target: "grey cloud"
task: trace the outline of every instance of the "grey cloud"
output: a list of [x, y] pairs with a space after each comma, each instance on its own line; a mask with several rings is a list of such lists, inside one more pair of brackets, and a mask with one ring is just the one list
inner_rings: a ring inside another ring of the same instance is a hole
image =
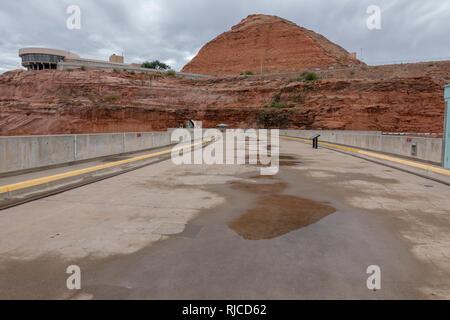
[[[318, 0], [314, 1], [290, 0], [269, 1], [265, 0], [229, 0], [225, 1], [207, 0], [134, 0], [51, 0], [43, 1], [24, 0], [20, 1], [2, 1], [0, 5], [0, 28], [2, 35], [0, 42], [0, 72], [17, 68], [21, 64], [16, 52], [20, 47], [39, 46], [71, 50], [86, 58], [105, 59], [112, 53], [124, 53], [127, 63], [157, 59], [171, 62], [174, 69], [179, 69], [206, 43], [250, 14], [260, 13], [277, 15], [320, 33], [350, 51], [363, 52], [363, 61], [373, 64], [420, 59], [428, 60], [441, 57], [450, 57], [450, 43], [444, 40], [450, 27], [450, 2], [434, 0], [425, 1], [419, 0]], [[72, 4], [80, 5], [82, 15], [82, 30], [67, 30], [66, 25], [66, 7]], [[382, 10], [382, 29], [370, 31], [366, 27], [366, 8], [372, 4], [379, 5]]]

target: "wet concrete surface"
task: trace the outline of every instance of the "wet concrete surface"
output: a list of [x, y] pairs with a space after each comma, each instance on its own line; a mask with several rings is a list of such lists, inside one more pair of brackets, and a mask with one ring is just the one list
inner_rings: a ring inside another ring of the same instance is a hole
[[243, 214], [228, 224], [231, 229], [247, 240], [257, 240], [274, 238], [314, 223], [336, 211], [333, 207], [310, 200], [290, 195], [278, 194], [286, 188], [287, 183], [254, 183], [232, 182], [232, 188], [243, 190], [248, 192], [261, 194], [257, 202], [256, 207], [249, 209]]
[[[130, 256], [115, 258], [97, 267], [87, 275], [85, 291], [97, 298], [131, 299], [135, 298], [164, 299], [307, 299], [325, 298], [350, 299], [356, 298], [371, 299], [388, 298], [392, 299], [425, 297], [415, 289], [426, 275], [426, 267], [412, 257], [405, 246], [389, 232], [383, 231], [385, 222], [378, 217], [364, 216], [359, 212], [340, 206], [337, 212], [311, 225], [268, 240], [247, 240], [229, 228], [227, 224], [239, 217], [247, 209], [253, 207], [256, 199], [226, 186], [216, 189], [233, 201], [205, 213], [190, 223], [203, 226], [201, 232], [194, 238], [180, 238], [176, 236]], [[383, 288], [379, 291], [369, 291], [366, 287], [366, 268], [373, 264], [380, 265], [383, 271]], [[325, 198], [329, 201], [337, 203], [333, 199]]]
[[[326, 150], [315, 153], [294, 142], [282, 143], [281, 167], [277, 176], [260, 176], [258, 168], [254, 167], [238, 172], [219, 166], [208, 168], [200, 166], [188, 166], [163, 179], [157, 181], [141, 179], [136, 188], [145, 192], [156, 186], [161, 190], [176, 189], [185, 193], [205, 191], [193, 201], [209, 201], [217, 197], [224, 200], [199, 210], [191, 219], [173, 221], [150, 232], [157, 233], [159, 229], [165, 236], [149, 244], [145, 244], [130, 253], [113, 253], [100, 257], [93, 253], [79, 258], [62, 254], [56, 249], [32, 259], [3, 259], [0, 265], [0, 298], [129, 299], [396, 299], [445, 298], [449, 293], [448, 246], [444, 233], [449, 230], [448, 217], [444, 215], [447, 204], [438, 194], [444, 193], [444, 187], [429, 181], [345, 155]], [[65, 269], [68, 264], [78, 264], [82, 271], [82, 289], [76, 292], [65, 289]], [[381, 267], [382, 289], [377, 291], [368, 290], [366, 268], [372, 264]], [[173, 196], [172, 202], [184, 201], [181, 206], [190, 207], [189, 197], [180, 199]], [[428, 257], [416, 249], [427, 244]], [[282, 162], [294, 162], [285, 166]], [[325, 160], [334, 160], [332, 165]]]

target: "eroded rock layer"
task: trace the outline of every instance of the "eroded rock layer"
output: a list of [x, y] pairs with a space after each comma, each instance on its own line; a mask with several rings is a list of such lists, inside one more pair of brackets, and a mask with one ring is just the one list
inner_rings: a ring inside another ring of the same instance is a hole
[[[279, 127], [305, 129], [328, 129], [373, 130], [405, 132], [442, 132], [444, 111], [443, 86], [445, 82], [440, 73], [423, 71], [419, 77], [395, 77], [379, 79], [362, 78], [342, 79], [326, 79], [313, 82], [300, 81], [295, 78], [279, 77], [234, 77], [199, 80], [184, 79], [162, 75], [151, 78], [147, 75], [109, 72], [92, 70], [56, 71], [47, 70], [36, 72], [10, 72], [0, 76], [0, 135], [89, 133], [126, 132], [161, 130], [176, 126], [190, 119], [203, 121], [204, 127], [212, 127], [223, 122], [233, 127]], [[441, 71], [448, 67], [448, 63], [442, 63]], [[370, 68], [359, 72], [370, 74]]]

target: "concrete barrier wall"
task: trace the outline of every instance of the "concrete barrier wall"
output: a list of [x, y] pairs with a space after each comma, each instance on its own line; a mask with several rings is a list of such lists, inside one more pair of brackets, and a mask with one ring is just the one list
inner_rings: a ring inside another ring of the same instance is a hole
[[[380, 132], [376, 131], [357, 131], [299, 130], [280, 130], [280, 134], [290, 136], [308, 139], [317, 134], [321, 134], [319, 141], [334, 143], [346, 146], [349, 146], [401, 156], [422, 161], [426, 161], [441, 165], [442, 163], [443, 143], [441, 138], [428, 138], [408, 136], [400, 136], [384, 135]], [[418, 155], [412, 155], [412, 147], [415, 143]]]
[[[112, 155], [137, 151], [169, 145], [171, 130], [163, 132], [125, 133], [105, 134], [55, 135], [31, 136], [16, 136], [0, 137], [0, 174], [15, 171], [48, 166]], [[309, 139], [316, 134], [321, 134], [320, 141], [333, 143], [402, 156], [438, 164], [442, 164], [442, 139], [436, 138], [430, 138], [382, 135], [381, 132], [369, 131], [281, 130], [279, 134]], [[412, 144], [417, 145], [417, 156], [411, 155]]]
[[67, 135], [18, 136], [0, 137], [0, 174], [13, 171], [42, 167], [89, 159], [165, 146], [170, 144], [170, 132], [144, 132], [142, 133], [93, 134]]
[[73, 136], [67, 135], [62, 135], [58, 136], [37, 136], [15, 137], [0, 137], [0, 173], [49, 165], [67, 162], [72, 160], [75, 153], [75, 145]]

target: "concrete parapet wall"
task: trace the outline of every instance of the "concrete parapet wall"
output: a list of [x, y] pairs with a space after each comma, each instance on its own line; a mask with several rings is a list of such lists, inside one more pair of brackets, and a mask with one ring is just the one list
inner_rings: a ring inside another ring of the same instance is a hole
[[[353, 147], [385, 153], [438, 164], [442, 164], [443, 141], [439, 138], [428, 138], [403, 135], [402, 136], [384, 135], [380, 132], [376, 131], [361, 131], [317, 130], [280, 130], [280, 134], [290, 136], [308, 139], [317, 134], [321, 134], [319, 141], [334, 143], [346, 146], [353, 146]], [[417, 154], [413, 156], [412, 150], [415, 143]]]
[[10, 172], [49, 166], [91, 159], [100, 157], [120, 154], [165, 146], [170, 144], [170, 132], [145, 132], [141, 133], [124, 133], [102, 134], [57, 135], [27, 136], [14, 136], [0, 137], [0, 174]]

